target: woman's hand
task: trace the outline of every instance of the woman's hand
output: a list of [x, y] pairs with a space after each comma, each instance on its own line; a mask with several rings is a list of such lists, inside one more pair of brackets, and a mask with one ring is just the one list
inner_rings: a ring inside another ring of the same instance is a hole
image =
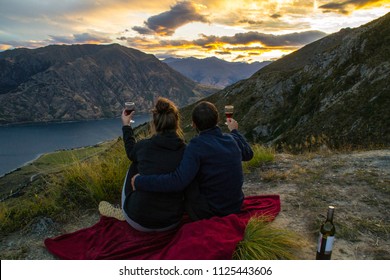
[[123, 110], [122, 113], [121, 117], [122, 121], [122, 124], [125, 126], [130, 126], [132, 118], [135, 112], [136, 111], [132, 111], [129, 115], [126, 114], [126, 110]]

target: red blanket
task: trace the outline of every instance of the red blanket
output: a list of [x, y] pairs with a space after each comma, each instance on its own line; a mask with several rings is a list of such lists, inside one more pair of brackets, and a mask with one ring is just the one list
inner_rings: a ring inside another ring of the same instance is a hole
[[117, 259], [135, 259], [139, 260], [150, 259], [164, 259], [169, 260], [178, 259], [182, 260], [197, 259], [231, 259], [238, 242], [242, 240], [249, 217], [256, 215], [268, 215], [272, 220], [280, 212], [280, 200], [278, 195], [246, 196], [240, 213], [222, 217], [216, 217], [206, 220], [185, 223], [177, 229], [165, 232], [143, 233], [135, 230], [124, 221], [120, 221], [113, 218], [103, 217], [94, 226], [54, 238], [47, 238], [44, 243], [47, 249], [53, 254], [61, 259]]

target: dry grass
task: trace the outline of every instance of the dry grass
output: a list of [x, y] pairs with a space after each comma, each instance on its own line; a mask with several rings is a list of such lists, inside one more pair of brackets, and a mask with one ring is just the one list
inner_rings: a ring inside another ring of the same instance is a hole
[[269, 221], [269, 218], [265, 216], [252, 217], [248, 222], [243, 240], [239, 242], [233, 255], [233, 259], [246, 260], [289, 260], [298, 258], [296, 253], [303, 244], [298, 235], [290, 230], [286, 229], [275, 228]]
[[[68, 198], [71, 196], [75, 201], [82, 200], [84, 201], [89, 200], [97, 204], [100, 200], [115, 201], [119, 201], [122, 186], [126, 173], [130, 163], [127, 157], [122, 143], [116, 143], [109, 151], [97, 157], [92, 158], [86, 161], [75, 161], [75, 163], [65, 170], [61, 184], [66, 187], [64, 188], [72, 191], [66, 191]], [[77, 196], [73, 195], [77, 192]]]

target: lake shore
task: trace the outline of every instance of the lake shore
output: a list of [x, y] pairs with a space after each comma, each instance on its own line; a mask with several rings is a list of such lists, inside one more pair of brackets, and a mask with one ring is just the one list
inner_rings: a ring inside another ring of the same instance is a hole
[[[87, 157], [91, 154], [95, 154], [110, 147], [116, 140], [112, 139], [113, 140], [102, 141], [96, 144], [76, 148], [62, 149], [47, 153], [42, 153], [33, 160], [27, 162], [21, 166], [7, 173], [0, 177], [0, 202], [12, 197], [20, 195], [24, 188], [28, 187], [33, 181], [36, 176], [40, 174], [46, 174], [53, 170], [64, 167], [64, 165], [69, 164], [65, 161], [61, 162], [61, 159], [68, 158], [70, 153], [78, 154], [84, 151], [89, 150], [85, 157]], [[55, 162], [58, 158], [57, 165]]]
[[[103, 119], [99, 120], [70, 122], [26, 124], [14, 125], [6, 127], [0, 127], [0, 177], [17, 170], [35, 160], [40, 156], [46, 153], [53, 152], [64, 149], [78, 148], [87, 146], [94, 145], [103, 141], [108, 141], [122, 135], [121, 121], [118, 117], [111, 119]], [[147, 123], [150, 119], [150, 114], [139, 114], [134, 117], [135, 121], [134, 128]]]

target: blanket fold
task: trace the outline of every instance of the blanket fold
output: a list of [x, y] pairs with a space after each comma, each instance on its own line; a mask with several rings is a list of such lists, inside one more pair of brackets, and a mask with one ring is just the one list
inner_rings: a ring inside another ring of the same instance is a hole
[[214, 259], [231, 259], [237, 244], [243, 238], [246, 226], [250, 218], [257, 215], [268, 215], [272, 221], [280, 211], [280, 200], [279, 195], [246, 196], [240, 213], [193, 222], [185, 221], [179, 228], [165, 232], [142, 233], [134, 229], [124, 221], [102, 216], [99, 222], [92, 226], [72, 233], [62, 235], [55, 238], [47, 238], [44, 243], [48, 251], [59, 258], [77, 260], [86, 259], [90, 260], [97, 259], [119, 259], [154, 260], [158, 259], [173, 260], [186, 260], [195, 259], [199, 260]]

